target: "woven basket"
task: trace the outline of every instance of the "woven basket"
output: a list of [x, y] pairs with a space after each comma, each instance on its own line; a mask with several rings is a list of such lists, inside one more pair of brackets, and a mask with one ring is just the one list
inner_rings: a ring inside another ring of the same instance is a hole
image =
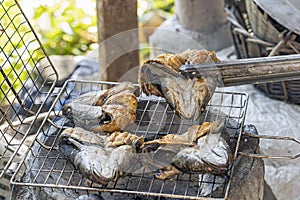
[[[261, 57], [283, 55], [298, 54], [300, 51], [300, 37], [277, 22], [272, 18], [252, 0], [246, 0], [239, 4], [227, 8], [228, 17], [230, 22], [232, 35], [237, 56], [240, 60], [242, 58]], [[276, 82], [261, 84], [254, 85], [267, 96], [272, 98], [295, 104], [300, 104], [300, 80], [295, 80], [293, 81], [288, 81]]]

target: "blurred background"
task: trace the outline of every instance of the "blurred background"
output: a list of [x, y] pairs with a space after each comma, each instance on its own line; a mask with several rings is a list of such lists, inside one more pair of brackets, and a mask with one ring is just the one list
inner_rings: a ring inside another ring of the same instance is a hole
[[[82, 60], [81, 56], [89, 55], [93, 52], [97, 54], [95, 57], [98, 57], [98, 49], [97, 51], [98, 44], [96, 0], [20, 0], [19, 3], [26, 17], [27, 17], [40, 40], [48, 56], [52, 56], [51, 59], [59, 73], [60, 80], [62, 78], [61, 85], [69, 77], [77, 65], [79, 60]], [[150, 54], [149, 42], [148, 39], [155, 29], [161, 25], [163, 21], [170, 17], [174, 14], [174, 0], [137, 0], [138, 27], [151, 27], [151, 29], [139, 29], [139, 46], [137, 51], [139, 52], [139, 62], [141, 63], [149, 58]], [[24, 71], [22, 62], [19, 62], [18, 56], [11, 55], [9, 59], [11, 65], [13, 65], [16, 73], [10, 73], [11, 68], [8, 66], [3, 66], [3, 70], [7, 75], [8, 79], [15, 81], [14, 88], [18, 90], [21, 88], [22, 83], [28, 76], [27, 70], [30, 71], [30, 67], [35, 64], [30, 63]], [[12, 30], [5, 30], [12, 34], [11, 45], [5, 45], [5, 51], [10, 52], [14, 49], [21, 50], [27, 48], [27, 44], [20, 42], [20, 40], [29, 41], [34, 38], [20, 38], [21, 34], [30, 37], [26, 33], [27, 30], [21, 27], [18, 34], [13, 34]], [[10, 8], [11, 16], [18, 15], [19, 11], [17, 7], [9, 5], [14, 1], [5, 1], [1, 3], [3, 7]], [[17, 24], [22, 22], [18, 22], [19, 18], [12, 19], [8, 16], [4, 15], [0, 18], [3, 26], [8, 26], [12, 20]], [[4, 82], [1, 86], [0, 95], [1, 100], [10, 88], [10, 86]], [[3, 36], [0, 41], [2, 45], [6, 44], [8, 39]], [[0, 54], [0, 62], [7, 60], [4, 54]], [[37, 52], [34, 56], [33, 60], [37, 60], [41, 52]], [[0, 76], [0, 82], [3, 82], [4, 77]], [[31, 46], [33, 52], [37, 46]], [[30, 55], [21, 55], [24, 57], [30, 57]], [[97, 66], [98, 63], [91, 63]], [[99, 81], [99, 77], [94, 79]]]
[[[48, 55], [85, 55], [96, 48], [98, 44], [97, 31], [97, 23], [96, 0], [21, 0], [20, 3], [26, 15], [34, 27], [35, 31], [37, 32]], [[138, 13], [139, 27], [159, 27], [163, 21], [171, 16], [174, 12], [174, 0], [138, 0]], [[153, 32], [139, 31], [140, 51], [140, 60], [143, 61], [149, 57], [149, 49], [148, 36]]]

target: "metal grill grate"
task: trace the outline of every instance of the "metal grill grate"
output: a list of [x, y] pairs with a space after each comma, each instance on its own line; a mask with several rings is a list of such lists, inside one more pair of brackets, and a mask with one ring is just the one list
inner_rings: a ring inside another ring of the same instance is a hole
[[[45, 53], [36, 35], [20, 7], [17, 1], [7, 0], [2, 0], [0, 3], [0, 106], [0, 123], [1, 127], [0, 132], [0, 158], [1, 162], [0, 173], [0, 178], [5, 174], [13, 162], [18, 162], [26, 152], [27, 148], [24, 144], [27, 135], [34, 132], [34, 124], [37, 125], [37, 119], [44, 116], [39, 114], [43, 111], [49, 110], [45, 105], [54, 87], [57, 77], [55, 70]], [[38, 65], [43, 62], [43, 66]]]
[[[56, 143], [57, 137], [62, 130], [65, 123], [65, 119], [61, 117], [61, 106], [80, 95], [88, 91], [100, 90], [114, 85], [118, 83], [98, 82], [76, 81], [71, 80], [65, 84], [47, 115], [47, 119], [49, 119], [56, 124], [55, 126], [45, 119], [38, 131], [38, 134], [30, 148], [30, 153], [28, 157], [28, 162], [23, 162], [19, 167], [12, 180], [13, 186], [31, 186], [50, 192], [52, 194], [61, 192], [74, 198], [81, 194], [97, 192], [107, 192], [107, 195], [122, 195], [136, 196], [145, 195], [150, 198], [149, 196], [177, 198], [193, 199], [202, 197], [201, 188], [205, 185], [210, 185], [212, 189], [218, 185], [219, 190], [218, 194], [210, 192], [207, 198], [225, 198], [228, 189], [232, 168], [228, 172], [228, 177], [223, 177], [210, 175], [210, 179], [207, 179], [207, 174], [183, 174], [174, 176], [163, 181], [156, 179], [145, 173], [138, 175], [128, 175], [115, 181], [110, 183], [105, 187], [87, 180], [76, 170], [72, 166], [64, 156], [60, 155], [56, 148]], [[137, 112], [137, 118], [136, 123], [127, 130], [135, 134], [153, 138], [170, 133], [183, 134], [192, 124], [196, 124], [206, 121], [211, 121], [224, 120], [227, 132], [231, 135], [231, 143], [236, 144], [244, 122], [247, 107], [248, 97], [245, 93], [238, 93], [216, 92], [199, 121], [183, 120], [174, 113], [163, 98], [159, 98], [152, 96], [148, 97], [137, 94], [139, 102]], [[50, 148], [44, 148], [46, 144]]]

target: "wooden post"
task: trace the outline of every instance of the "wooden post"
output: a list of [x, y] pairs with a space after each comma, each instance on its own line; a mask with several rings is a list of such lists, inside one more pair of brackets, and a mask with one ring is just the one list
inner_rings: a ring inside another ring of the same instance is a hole
[[122, 81], [126, 80], [134, 82], [137, 82], [137, 71], [139, 64], [139, 46], [138, 35], [137, 0], [97, 0], [98, 29], [99, 49], [100, 75], [100, 80], [115, 81]]

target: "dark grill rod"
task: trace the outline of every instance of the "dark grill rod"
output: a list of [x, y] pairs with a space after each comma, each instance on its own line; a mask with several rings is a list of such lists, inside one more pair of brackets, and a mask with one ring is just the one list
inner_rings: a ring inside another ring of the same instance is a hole
[[[253, 154], [245, 152], [239, 152], [237, 153], [243, 156], [251, 157], [256, 158], [261, 158], [278, 159], [295, 159], [300, 157], [300, 153], [299, 153], [295, 155], [275, 155], [257, 154]], [[300, 140], [294, 139], [296, 138], [288, 137], [277, 136], [265, 135], [255, 135], [250, 133], [244, 132], [242, 134], [250, 137], [264, 139], [270, 139], [279, 140], [292, 141], [297, 143], [300, 144]]]
[[233, 86], [247, 84], [252, 84], [270, 82], [284, 81], [289, 80], [295, 80], [300, 79], [300, 54], [294, 54], [296, 55], [291, 55], [268, 57], [252, 58], [246, 59], [242, 59], [231, 61], [222, 62], [211, 64], [191, 65], [191, 64], [182, 66], [180, 69], [182, 74], [187, 76], [194, 77], [199, 77], [203, 74], [209, 74], [216, 75], [220, 73], [224, 85], [219, 86]]

